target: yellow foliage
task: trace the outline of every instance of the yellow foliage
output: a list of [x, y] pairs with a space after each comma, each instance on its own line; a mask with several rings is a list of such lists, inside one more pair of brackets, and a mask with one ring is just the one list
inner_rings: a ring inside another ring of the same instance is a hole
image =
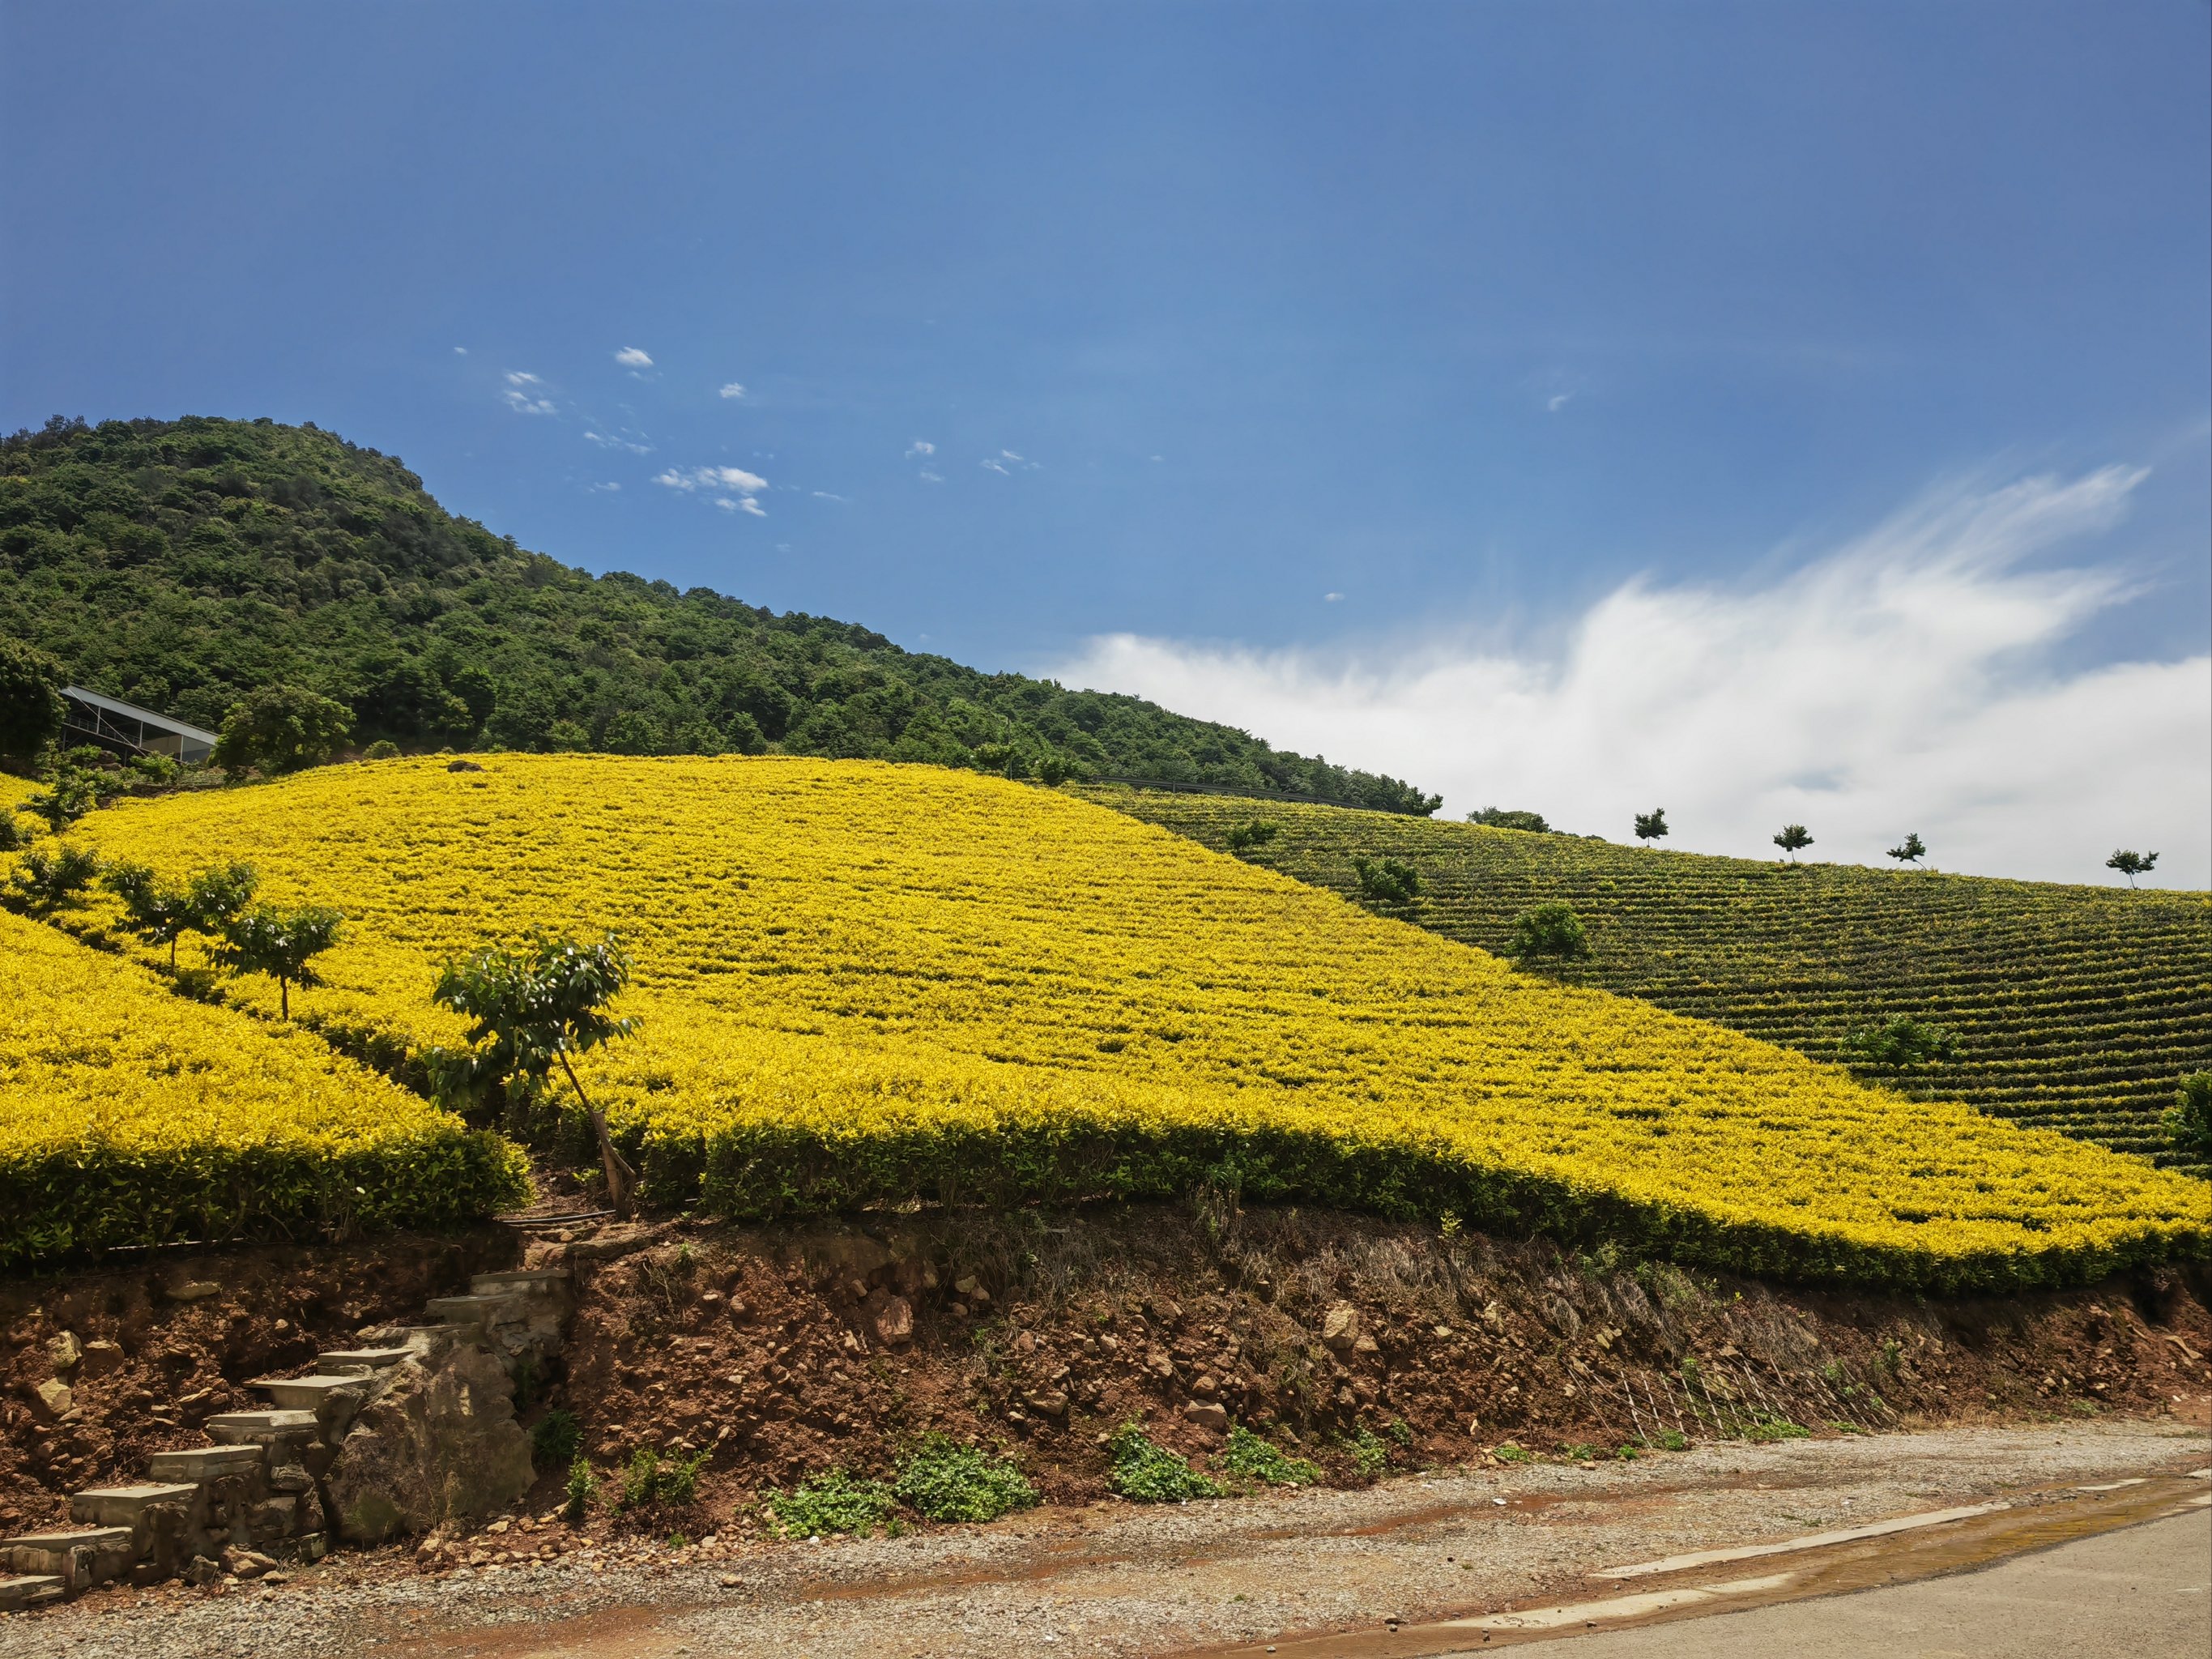
[[[865, 762], [501, 756], [460, 773], [434, 759], [321, 769], [270, 786], [118, 804], [79, 828], [101, 851], [181, 874], [218, 858], [253, 862], [270, 899], [336, 905], [349, 917], [345, 941], [319, 961], [327, 985], [293, 994], [295, 1014], [348, 1039], [453, 1043], [459, 1024], [427, 1000], [441, 961], [532, 927], [622, 933], [637, 957], [639, 1037], [592, 1055], [582, 1073], [662, 1195], [742, 1212], [945, 1194], [1010, 1197], [1167, 1191], [1209, 1177], [1277, 1194], [1620, 1237], [1683, 1258], [1808, 1276], [1954, 1284], [2063, 1279], [2204, 1246], [2212, 1211], [2203, 1186], [2050, 1133], [2012, 1128], [1954, 1103], [1911, 1103], [1787, 1050], [1607, 993], [1565, 987], [1059, 793], [955, 772]], [[239, 996], [271, 1012], [276, 988], [249, 981]]]
[[523, 1176], [514, 1151], [331, 1050], [313, 1036], [175, 995], [148, 969], [92, 950], [51, 927], [0, 912], [0, 1262], [110, 1246], [271, 1231], [440, 1224], [469, 1218], [521, 1194]]

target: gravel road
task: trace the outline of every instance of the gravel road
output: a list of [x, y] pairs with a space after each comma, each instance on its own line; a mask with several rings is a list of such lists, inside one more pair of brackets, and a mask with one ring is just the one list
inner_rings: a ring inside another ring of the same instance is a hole
[[2066, 1499], [2041, 1489], [2202, 1468], [2212, 1453], [2206, 1431], [2172, 1421], [2100, 1420], [2027, 1428], [1935, 1431], [1752, 1446], [1731, 1443], [1593, 1468], [1542, 1464], [1402, 1478], [1364, 1491], [1307, 1492], [1151, 1510], [1121, 1504], [1040, 1510], [992, 1527], [950, 1528], [897, 1539], [676, 1550], [602, 1545], [544, 1563], [425, 1577], [398, 1554], [338, 1556], [280, 1586], [106, 1593], [52, 1612], [0, 1619], [0, 1659], [339, 1659], [377, 1650], [378, 1658], [616, 1659], [801, 1655], [810, 1659], [897, 1659], [903, 1656], [1163, 1655], [1358, 1629], [1526, 1605], [1607, 1565], [1798, 1534], [2002, 1496], [2021, 1504]]

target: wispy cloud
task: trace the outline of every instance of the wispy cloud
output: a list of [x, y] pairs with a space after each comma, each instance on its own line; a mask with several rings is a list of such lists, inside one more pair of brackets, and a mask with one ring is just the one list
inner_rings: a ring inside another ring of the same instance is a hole
[[653, 478], [653, 483], [678, 490], [723, 489], [747, 495], [769, 489], [766, 478], [738, 467], [708, 465], [687, 469], [671, 468]]
[[1574, 394], [1571, 392], [1561, 392], [1553, 395], [1547, 400], [1546, 406], [1547, 412], [1557, 413], [1564, 410], [1571, 400]]
[[468, 356], [468, 349], [464, 346], [456, 345], [453, 349], [455, 355]]
[[741, 382], [731, 381], [723, 384], [719, 389], [719, 398], [725, 399], [739, 399], [745, 396], [746, 388]]
[[504, 378], [510, 386], [517, 387], [528, 387], [540, 386], [542, 382], [539, 377], [534, 374], [524, 372], [508, 372]]
[[1458, 631], [1345, 652], [1275, 651], [1128, 635], [1104, 636], [1049, 673], [1064, 683], [1123, 690], [1443, 791], [1451, 815], [1490, 804], [1538, 810], [1566, 828], [1627, 840], [1633, 813], [1666, 806], [1678, 847], [1765, 857], [1781, 823], [1805, 823], [1820, 856], [1875, 863], [1909, 830], [1922, 833], [1942, 868], [2096, 883], [2114, 846], [2162, 850], [2160, 876], [2194, 887], [2212, 878], [2212, 657], [2066, 667], [2057, 648], [2133, 590], [2112, 568], [2031, 558], [2116, 523], [2143, 473], [2114, 466], [2081, 477], [1954, 486], [1932, 493], [1862, 538], [1770, 581], [1733, 587], [1627, 583], [1584, 611], [1555, 651], [1482, 636], [1475, 617]]
[[588, 489], [594, 493], [613, 493], [619, 492], [622, 487], [618, 482], [610, 482], [591, 484]]
[[501, 391], [501, 399], [515, 412], [530, 416], [551, 416], [557, 413], [557, 406], [549, 396], [542, 395], [539, 390], [543, 384], [537, 375], [525, 373], [510, 373], [505, 376], [508, 385]]
[[936, 446], [933, 442], [916, 439], [906, 453], [905, 459], [911, 459], [933, 456], [936, 452]]
[[842, 495], [818, 489], [810, 492], [813, 498], [843, 503], [848, 499]]
[[1333, 604], [1341, 602], [1345, 597], [1342, 592], [1332, 591], [1326, 593], [1322, 596], [1325, 602]]
[[945, 482], [945, 476], [927, 465], [918, 470], [917, 477], [922, 481], [939, 483]]
[[587, 441], [603, 447], [623, 450], [631, 453], [641, 455], [652, 453], [652, 446], [622, 436], [600, 433], [595, 430], [586, 430], [582, 435]]
[[1026, 459], [1019, 453], [1003, 447], [996, 455], [985, 458], [980, 464], [982, 469], [1011, 477], [1015, 471], [1042, 470], [1042, 464]]
[[757, 517], [767, 517], [765, 511], [750, 495], [735, 498], [719, 497], [714, 500], [714, 505], [726, 511], [744, 513]]
[[653, 359], [643, 349], [630, 345], [619, 349], [613, 354], [614, 361], [618, 364], [633, 370], [648, 368], [653, 367]]

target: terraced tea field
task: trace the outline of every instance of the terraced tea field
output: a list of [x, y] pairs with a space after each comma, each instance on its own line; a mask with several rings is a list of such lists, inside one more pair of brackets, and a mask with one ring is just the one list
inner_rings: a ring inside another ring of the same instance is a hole
[[1863, 1071], [1910, 1092], [1964, 1099], [1988, 1113], [2173, 1163], [2157, 1120], [2185, 1073], [2212, 1068], [2212, 895], [2007, 881], [1930, 872], [1777, 863], [1647, 849], [1589, 840], [1316, 806], [1101, 787], [1085, 795], [1219, 849], [1233, 827], [1258, 819], [1281, 828], [1249, 860], [1356, 897], [1355, 858], [1405, 860], [1419, 871], [1424, 894], [1405, 919], [1486, 951], [1504, 949], [1522, 910], [1549, 899], [1571, 903], [1592, 934], [1591, 957], [1545, 971], [1564, 981], [1628, 994], [1829, 1060], [1848, 1032], [1901, 1014], [1943, 1025], [1960, 1038], [1962, 1057], [1917, 1075]]

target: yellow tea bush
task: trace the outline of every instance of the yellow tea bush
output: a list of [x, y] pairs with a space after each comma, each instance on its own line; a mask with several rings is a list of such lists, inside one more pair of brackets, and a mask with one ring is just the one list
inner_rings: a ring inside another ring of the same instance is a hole
[[252, 1236], [323, 1237], [346, 1231], [443, 1224], [476, 1218], [524, 1195], [527, 1180], [519, 1152], [497, 1137], [476, 1131], [331, 1049], [315, 1036], [174, 995], [148, 969], [90, 949], [52, 927], [0, 912], [0, 1267], [112, 1247]]
[[[428, 1000], [441, 961], [540, 925], [582, 935], [617, 930], [636, 955], [638, 1038], [592, 1055], [583, 1077], [657, 1196], [746, 1217], [927, 1197], [1000, 1201], [1178, 1193], [1207, 1182], [1243, 1192], [1625, 1243], [1682, 1260], [1801, 1278], [1953, 1286], [2060, 1281], [2207, 1248], [2212, 1210], [2203, 1187], [2100, 1149], [1992, 1121], [1959, 1103], [1908, 1102], [1790, 1051], [1637, 1001], [1551, 981], [1060, 793], [956, 772], [869, 763], [501, 756], [459, 773], [433, 759], [325, 769], [264, 787], [119, 804], [86, 820], [76, 836], [179, 875], [216, 858], [250, 860], [274, 902], [336, 905], [349, 917], [345, 940], [319, 960], [328, 984], [294, 994], [294, 1014], [357, 1050], [453, 1042], [459, 1025]], [[276, 988], [247, 981], [238, 995], [273, 1014]]]

